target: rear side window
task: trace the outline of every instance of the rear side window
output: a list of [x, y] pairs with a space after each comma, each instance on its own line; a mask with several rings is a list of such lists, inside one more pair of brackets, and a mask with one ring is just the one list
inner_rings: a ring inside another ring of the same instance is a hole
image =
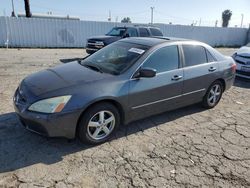
[[208, 50], [206, 50], [207, 58], [207, 62], [215, 62], [216, 60], [211, 54]]
[[191, 66], [197, 65], [205, 63], [207, 63], [207, 58], [205, 48], [201, 46], [195, 45], [183, 45], [183, 50], [184, 54], [185, 64], [186, 67]]
[[140, 36], [142, 37], [146, 37], [150, 36], [150, 35], [147, 29], [145, 28], [139, 28]]
[[179, 58], [178, 47], [176, 46], [167, 46], [161, 48], [156, 51], [150, 56], [149, 57], [143, 65], [143, 67], [147, 67], [151, 68], [156, 69], [157, 73], [178, 69], [179, 65]]
[[162, 32], [158, 29], [154, 28], [150, 28], [151, 34], [154, 36], [163, 36]]
[[128, 35], [129, 33], [129, 37], [137, 37], [138, 36], [137, 31], [135, 28], [128, 28], [126, 32]]

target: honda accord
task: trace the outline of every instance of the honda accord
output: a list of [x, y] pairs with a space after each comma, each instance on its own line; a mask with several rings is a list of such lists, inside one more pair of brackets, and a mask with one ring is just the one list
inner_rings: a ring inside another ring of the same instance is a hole
[[161, 37], [163, 38], [127, 38], [116, 42], [81, 60], [57, 66], [28, 76], [21, 82], [14, 95], [14, 106], [22, 125], [34, 132], [51, 137], [60, 137], [73, 138], [78, 136], [81, 141], [92, 144], [98, 144], [107, 141], [121, 125], [156, 114], [200, 102], [206, 108], [213, 108], [218, 104], [224, 91], [230, 88], [234, 82], [236, 65], [232, 58], [224, 56], [210, 46], [203, 43], [189, 40]]

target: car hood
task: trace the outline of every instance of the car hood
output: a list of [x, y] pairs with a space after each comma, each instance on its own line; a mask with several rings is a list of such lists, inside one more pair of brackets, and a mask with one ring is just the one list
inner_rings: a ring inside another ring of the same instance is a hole
[[25, 78], [22, 83], [28, 88], [28, 90], [36, 96], [42, 95], [46, 93], [73, 86], [76, 85], [80, 85], [101, 80], [105, 78], [112, 77], [113, 75], [97, 72], [93, 70], [87, 68], [81, 65], [77, 62], [73, 62], [65, 64], [56, 67], [38, 72], [31, 75]]
[[102, 36], [97, 36], [89, 38], [88, 41], [90, 40], [97, 41], [105, 41], [103, 42], [108, 41], [115, 41], [121, 39], [121, 37], [119, 36], [115, 36], [101, 35]]
[[250, 47], [245, 46], [243, 47], [242, 47], [236, 52], [238, 56], [239, 55], [243, 57], [249, 57], [250, 59]]

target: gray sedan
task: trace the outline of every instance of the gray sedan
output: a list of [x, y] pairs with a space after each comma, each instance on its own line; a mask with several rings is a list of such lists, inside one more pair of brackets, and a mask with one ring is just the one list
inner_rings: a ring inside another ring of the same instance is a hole
[[84, 142], [92, 144], [98, 144], [108, 140], [120, 125], [166, 111], [201, 102], [205, 108], [214, 108], [220, 100], [223, 92], [231, 87], [234, 81], [236, 65], [232, 57], [225, 57], [211, 47], [203, 43], [193, 41], [170, 38], [127, 38], [114, 43], [89, 56], [82, 60], [65, 64], [30, 75], [21, 82], [14, 95], [14, 106], [22, 124], [28, 129], [40, 134], [52, 137], [66, 137], [71, 139], [77, 136]]

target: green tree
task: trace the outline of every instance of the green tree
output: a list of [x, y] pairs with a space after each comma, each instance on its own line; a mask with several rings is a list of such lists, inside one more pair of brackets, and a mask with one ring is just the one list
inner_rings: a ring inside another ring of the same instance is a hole
[[132, 23], [131, 19], [128, 17], [126, 17], [122, 19], [121, 22], [122, 23]]
[[222, 19], [223, 23], [222, 21], [222, 27], [228, 27], [229, 23], [230, 20], [232, 15], [232, 11], [228, 9], [222, 12]]
[[29, 0], [24, 0], [25, 7], [26, 17], [31, 17], [32, 13], [31, 15], [30, 6]]

